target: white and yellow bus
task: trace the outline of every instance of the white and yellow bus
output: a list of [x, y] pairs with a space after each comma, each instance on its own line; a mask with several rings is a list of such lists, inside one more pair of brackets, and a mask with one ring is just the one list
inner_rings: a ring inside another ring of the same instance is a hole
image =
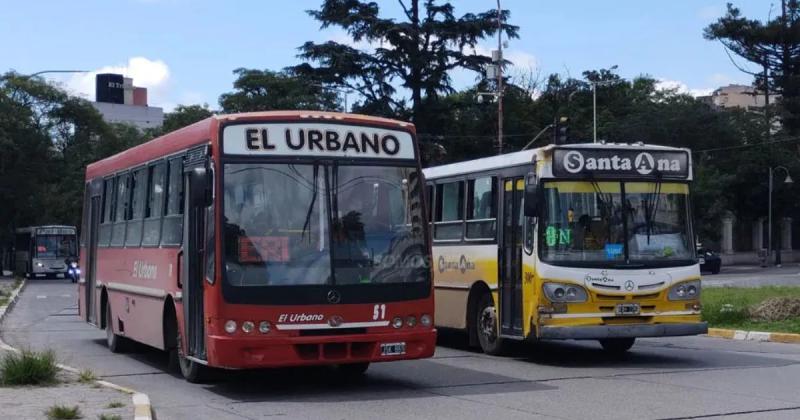
[[690, 150], [651, 145], [598, 143], [557, 145], [425, 169], [427, 195], [433, 230], [434, 277], [437, 326], [467, 330], [472, 345], [479, 344], [485, 353], [499, 354], [507, 340], [598, 340], [608, 352], [626, 352], [637, 338], [692, 335], [707, 333], [707, 324], [701, 321], [700, 274], [694, 246], [689, 195], [692, 172]]

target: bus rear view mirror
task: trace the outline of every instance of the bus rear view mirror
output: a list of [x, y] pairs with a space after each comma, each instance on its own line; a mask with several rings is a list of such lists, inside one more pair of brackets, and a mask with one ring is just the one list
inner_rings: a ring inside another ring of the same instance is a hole
[[539, 184], [538, 184], [536, 176], [533, 172], [529, 172], [525, 179], [524, 213], [526, 217], [536, 217], [538, 213]]

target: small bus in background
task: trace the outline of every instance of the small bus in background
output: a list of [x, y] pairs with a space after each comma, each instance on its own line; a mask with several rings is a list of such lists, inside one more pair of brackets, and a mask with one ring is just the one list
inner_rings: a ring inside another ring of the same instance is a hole
[[414, 126], [399, 121], [358, 115], [321, 112], [278, 111], [214, 116], [87, 166], [82, 253], [83, 278], [79, 281], [79, 312], [86, 321], [106, 330], [110, 351], [121, 351], [129, 339], [172, 353], [170, 359], [188, 381], [201, 382], [210, 368], [234, 369], [307, 365], [336, 365], [341, 373], [362, 374], [371, 363], [431, 357], [435, 347], [434, 311], [428, 235], [423, 202], [423, 185]]
[[689, 188], [692, 177], [690, 150], [640, 144], [599, 144], [557, 145], [425, 169], [428, 209], [432, 220], [434, 277], [437, 326], [468, 330], [470, 341], [490, 354], [499, 354], [508, 340], [598, 340], [608, 352], [626, 352], [637, 338], [704, 334], [708, 330], [700, 315], [700, 273], [694, 245], [690, 213]]
[[70, 269], [76, 269], [78, 259], [77, 232], [74, 226], [51, 225], [53, 226], [35, 226], [15, 229], [15, 271], [17, 275], [29, 278], [67, 278]]

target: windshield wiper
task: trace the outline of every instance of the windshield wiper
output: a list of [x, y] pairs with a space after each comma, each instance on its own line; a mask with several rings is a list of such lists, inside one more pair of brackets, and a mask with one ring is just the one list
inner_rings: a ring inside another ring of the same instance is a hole
[[[306, 217], [301, 235], [301, 239], [305, 238], [306, 234], [309, 230], [311, 222], [311, 217], [313, 213], [314, 206], [319, 192], [318, 180], [319, 172], [319, 163], [314, 163], [313, 169], [312, 190], [312, 198], [308, 208]], [[308, 235], [309, 243], [311, 240], [311, 234]]]
[[650, 238], [656, 210], [657, 212], [661, 191], [662, 182], [660, 175], [655, 182], [653, 193], [646, 194], [643, 204], [644, 209], [646, 235], [648, 246], [650, 243]]

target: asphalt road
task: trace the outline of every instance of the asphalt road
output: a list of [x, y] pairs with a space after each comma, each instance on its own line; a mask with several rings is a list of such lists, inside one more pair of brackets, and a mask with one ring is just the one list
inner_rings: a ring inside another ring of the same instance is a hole
[[133, 353], [114, 355], [105, 348], [103, 332], [83, 323], [77, 316], [75, 286], [61, 281], [31, 281], [2, 327], [3, 340], [17, 347], [54, 348], [64, 363], [92, 370], [107, 380], [148, 393], [160, 419], [262, 419], [268, 417], [330, 419], [528, 419], [532, 418], [597, 419], [642, 418], [650, 419], [707, 418], [800, 419], [800, 345], [748, 342], [702, 337], [640, 340], [627, 356], [617, 359], [606, 356], [595, 342], [572, 342], [519, 346], [507, 357], [489, 357], [464, 348], [462, 335], [446, 333], [434, 359], [373, 365], [364, 379], [354, 382], [344, 382], [327, 369], [272, 370], [230, 373], [210, 385], [193, 385], [165, 372], [166, 358], [159, 352], [142, 348]]
[[703, 273], [702, 278], [703, 286], [712, 287], [723, 287], [727, 286], [736, 287], [758, 287], [766, 285], [775, 285], [800, 286], [800, 264], [796, 263], [788, 263], [780, 267], [770, 266], [763, 268], [757, 265], [739, 266], [722, 266], [720, 273], [715, 275], [708, 273]]

